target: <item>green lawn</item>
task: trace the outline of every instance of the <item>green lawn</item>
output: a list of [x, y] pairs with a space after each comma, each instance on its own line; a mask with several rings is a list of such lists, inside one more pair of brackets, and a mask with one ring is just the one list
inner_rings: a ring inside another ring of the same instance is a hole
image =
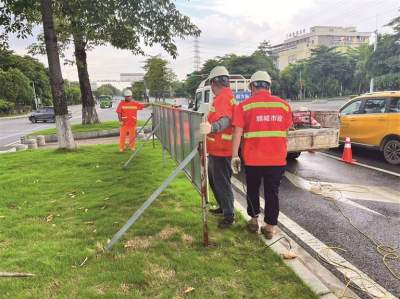
[[[0, 278], [0, 298], [7, 298], [308, 298], [317, 298], [271, 250], [265, 248], [258, 238], [244, 230], [244, 222], [241, 218], [233, 229], [221, 232], [216, 227], [216, 219], [210, 216], [210, 234], [215, 247], [203, 248], [202, 242], [200, 198], [184, 175], [180, 176], [145, 213], [111, 253], [103, 253], [102, 247], [167, 176], [172, 170], [175, 164], [170, 160], [162, 167], [160, 146], [153, 150], [149, 143], [131, 164], [129, 170], [122, 170], [121, 166], [128, 158], [130, 153], [119, 154], [116, 145], [84, 147], [75, 152], [41, 150], [0, 155], [0, 271], [18, 271], [35, 273], [35, 278]], [[192, 292], [184, 294], [189, 287], [195, 288]]]
[[[83, 125], [81, 124], [74, 124], [71, 126], [73, 133], [86, 132], [98, 131], [119, 128], [119, 122], [117, 121], [106, 121], [98, 124]], [[49, 128], [51, 129], [47, 129], [34, 132], [31, 134], [38, 135], [49, 135], [56, 134], [56, 129], [54, 128]], [[142, 120], [138, 120], [137, 123], [138, 126], [141, 126], [146, 122]]]

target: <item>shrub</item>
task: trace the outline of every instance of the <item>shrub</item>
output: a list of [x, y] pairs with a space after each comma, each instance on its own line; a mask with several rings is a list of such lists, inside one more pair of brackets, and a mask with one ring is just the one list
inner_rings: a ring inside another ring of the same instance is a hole
[[15, 106], [14, 103], [1, 99], [0, 100], [0, 114], [6, 115], [4, 114], [9, 114], [13, 111]]

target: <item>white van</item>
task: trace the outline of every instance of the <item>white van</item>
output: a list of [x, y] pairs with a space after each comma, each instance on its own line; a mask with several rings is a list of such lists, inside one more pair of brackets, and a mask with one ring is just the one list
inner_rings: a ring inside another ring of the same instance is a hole
[[[190, 108], [191, 109], [205, 114], [208, 114], [210, 104], [212, 103], [214, 96], [211, 89], [210, 80], [206, 79], [201, 82], [198, 87], [196, 91], [195, 98], [194, 102]], [[236, 98], [236, 102], [240, 102], [250, 97], [250, 92], [249, 87], [250, 79], [246, 79], [241, 75], [230, 75], [230, 87]]]

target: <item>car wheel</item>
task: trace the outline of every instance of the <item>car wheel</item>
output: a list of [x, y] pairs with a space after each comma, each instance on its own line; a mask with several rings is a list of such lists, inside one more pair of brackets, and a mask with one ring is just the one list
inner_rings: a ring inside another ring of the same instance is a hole
[[37, 120], [34, 116], [31, 120], [32, 123], [37, 123]]
[[287, 159], [290, 160], [294, 160], [298, 158], [301, 154], [301, 152], [291, 152], [287, 154]]
[[400, 163], [400, 140], [396, 139], [391, 139], [386, 142], [383, 148], [383, 154], [386, 161], [391, 164], [395, 165], [399, 165]]

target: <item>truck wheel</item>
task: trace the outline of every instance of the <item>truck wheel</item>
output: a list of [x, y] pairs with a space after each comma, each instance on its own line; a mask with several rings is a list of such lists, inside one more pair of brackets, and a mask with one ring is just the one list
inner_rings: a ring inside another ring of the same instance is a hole
[[37, 119], [34, 117], [32, 117], [31, 120], [32, 123], [37, 123]]
[[298, 158], [300, 156], [301, 152], [291, 152], [287, 154], [287, 159], [290, 160], [294, 160]]
[[389, 139], [385, 144], [383, 148], [383, 154], [386, 161], [391, 164], [395, 165], [399, 165], [400, 163], [400, 140], [396, 139]]

